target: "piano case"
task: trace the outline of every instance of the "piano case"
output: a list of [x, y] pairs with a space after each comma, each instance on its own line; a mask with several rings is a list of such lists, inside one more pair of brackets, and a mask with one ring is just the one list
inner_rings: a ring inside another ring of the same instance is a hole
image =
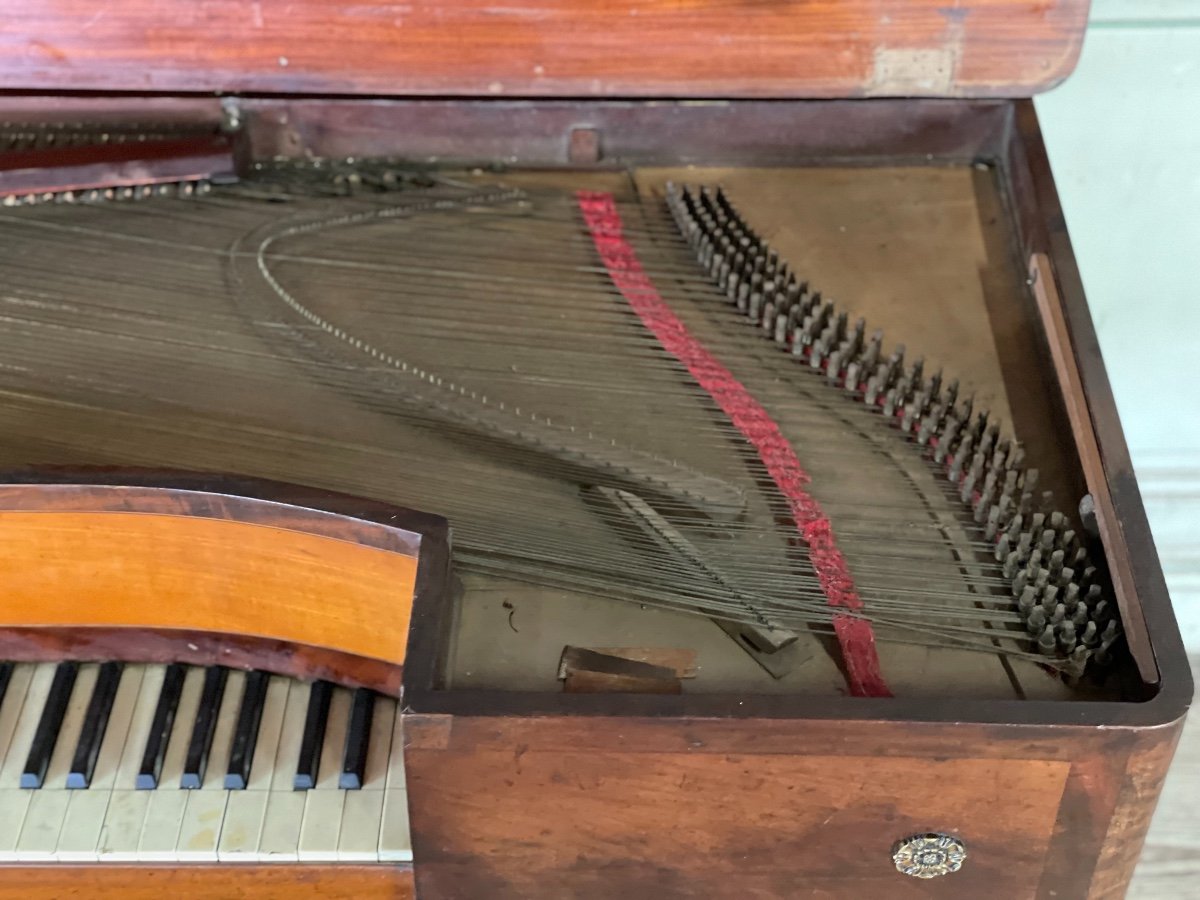
[[[0, 876], [0, 895], [61, 897], [79, 891], [117, 896], [415, 896], [427, 900], [837, 897], [1119, 898], [1126, 892], [1191, 696], [1191, 681], [1030, 97], [1070, 75], [1083, 40], [1088, 0], [844, 0], [740, 3], [599, 0], [495, 5], [482, 0], [370, 5], [312, 0], [206, 4], [161, 0], [105, 4], [1, 2], [0, 123], [36, 137], [0, 155], [0, 191], [19, 205], [87, 191], [119, 191], [219, 174], [231, 157], [243, 179], [308, 160], [335, 160], [343, 179], [362, 159], [558, 191], [591, 190], [579, 203], [616, 291], [635, 303], [630, 264], [605, 253], [607, 202], [656, 204], [649, 232], [666, 227], [665, 195], [700, 261], [692, 274], [734, 284], [713, 255], [718, 228], [740, 219], [794, 268], [914, 355], [925, 354], [1010, 414], [1016, 433], [1111, 580], [1109, 619], [1122, 625], [1105, 675], [1066, 679], [1022, 658], [1022, 672], [960, 663], [968, 655], [879, 640], [880, 671], [854, 672], [853, 643], [819, 635], [797, 664], [802, 677], [773, 678], [706, 619], [603, 598], [603, 585], [573, 598], [503, 575], [486, 591], [470, 566], [456, 582], [442, 552], [422, 558], [448, 589], [416, 592], [400, 693], [414, 865], [214, 866], [19, 866]], [[160, 460], [163, 468], [215, 469], [349, 490], [347, 469], [289, 468], [275, 456], [211, 464], [176, 447]], [[148, 464], [82, 443], [70, 449], [28, 430], [3, 447], [3, 464]], [[880, 567], [904, 552], [899, 533], [876, 537]], [[359, 493], [392, 503], [404, 498], [382, 475]], [[355, 673], [287, 666], [281, 672], [356, 680]], [[45, 134], [91, 133], [66, 149]], [[799, 451], [818, 489], [822, 462]], [[854, 482], [853, 461], [826, 470]], [[232, 664], [271, 666], [243, 655]]]

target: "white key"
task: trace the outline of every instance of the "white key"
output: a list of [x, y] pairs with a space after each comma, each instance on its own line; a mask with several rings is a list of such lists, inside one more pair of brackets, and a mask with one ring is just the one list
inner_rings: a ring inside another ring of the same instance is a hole
[[94, 689], [98, 674], [98, 664], [84, 664], [79, 666], [76, 677], [41, 790], [65, 790], [67, 775], [78, 743], [84, 717]]
[[100, 749], [91, 785], [88, 791], [109, 790], [117, 786], [117, 772], [125, 747], [146, 667], [141, 665], [128, 665], [124, 667]]
[[191, 667], [186, 674], [162, 770], [158, 789], [149, 792], [150, 797], [138, 845], [137, 858], [143, 861], [173, 861], [189, 794], [179, 787], [186, 756], [187, 748], [199, 703], [203, 679], [203, 669]]
[[362, 790], [346, 792], [338, 846], [338, 860], [345, 862], [373, 861], [377, 859], [383, 803], [383, 791], [386, 781], [397, 704], [392, 698], [376, 697], [375, 700]]
[[54, 857], [61, 862], [98, 861], [98, 846], [101, 831], [112, 792], [105, 789], [88, 788], [68, 791], [69, 801]]
[[306, 683], [291, 681], [289, 687], [278, 746], [270, 775], [270, 789], [257, 854], [259, 860], [267, 862], [285, 862], [297, 860], [300, 830], [304, 811], [306, 792], [293, 791], [293, 780], [297, 764], [311, 686]]
[[23, 861], [49, 861], [53, 859], [71, 795], [65, 790], [38, 789], [34, 791], [26, 813], [16, 848], [16, 854]]
[[272, 766], [270, 790], [292, 793], [311, 688], [309, 683], [290, 681], [289, 689], [277, 752]]
[[224, 790], [224, 782], [230, 756], [233, 734], [235, 730], [238, 712], [245, 684], [246, 673], [239, 669], [228, 673], [219, 709], [202, 786], [203, 790]]
[[407, 791], [401, 788], [384, 790], [384, 801], [380, 834], [378, 858], [380, 862], [411, 862], [413, 858], [408, 812]]
[[[100, 844], [112, 796], [112, 788], [141, 681], [144, 666], [128, 666], [123, 669], [103, 737], [91, 783], [89, 788], [73, 790], [54, 857], [61, 862], [80, 862], [100, 860]], [[132, 843], [136, 847], [137, 836], [135, 832]], [[140, 831], [141, 820], [137, 823]]]
[[261, 862], [288, 862], [298, 860], [300, 832], [305, 809], [307, 792], [289, 791], [269, 791], [257, 856]]
[[382, 862], [412, 862], [412, 852], [406, 788], [406, 775], [403, 760], [403, 718], [398, 711], [394, 718], [394, 726], [390, 748], [379, 840], [378, 859]]
[[197, 667], [191, 667], [186, 672], [159, 781], [160, 787], [155, 791], [156, 795], [163, 790], [174, 791], [180, 790], [180, 784], [187, 753], [203, 687], [204, 669]]
[[230, 792], [218, 850], [218, 859], [223, 862], [254, 861], [259, 858], [259, 844], [266, 812], [273, 772], [272, 768], [278, 749], [289, 693], [290, 679], [274, 676], [269, 680], [248, 784], [246, 790]]
[[275, 775], [274, 766], [281, 742], [292, 680], [282, 676], [271, 676], [268, 685], [247, 790], [256, 791], [266, 791], [271, 789]]
[[35, 792], [16, 788], [0, 790], [0, 863], [17, 862], [16, 848], [30, 800]]
[[136, 856], [138, 860], [147, 862], [174, 861], [177, 843], [188, 799], [190, 793], [179, 789], [175, 785], [144, 792], [150, 795], [140, 834]]
[[258, 847], [269, 795], [268, 791], [248, 789], [228, 792], [228, 798], [216, 855], [221, 862], [256, 861], [258, 857]]
[[226, 809], [229, 792], [221, 788], [187, 791], [187, 803], [177, 843], [176, 859], [181, 862], [217, 862], [217, 850]]
[[364, 777], [363, 790], [382, 789], [386, 786], [396, 718], [396, 700], [378, 695], [375, 699]]
[[[111, 792], [97, 844], [97, 855], [104, 862], [136, 861], [139, 857], [138, 848], [150, 800], [155, 791], [116, 788]], [[171, 839], [174, 844], [174, 834]]]
[[316, 785], [314, 790], [338, 790], [340, 776], [352, 702], [352, 693], [349, 689], [338, 687], [332, 692]]
[[[136, 777], [142, 758], [164, 679], [166, 667], [161, 665], [143, 666], [143, 670], [133, 706], [133, 713], [129, 721], [113, 784], [116, 790], [132, 790], [136, 782]], [[137, 839], [140, 835], [135, 835], [132, 850], [136, 851]]]
[[332, 695], [316, 786], [307, 792], [303, 822], [301, 826], [298, 855], [301, 861], [336, 861], [345, 793], [338, 786], [351, 703], [351, 692], [343, 688], [335, 688]]
[[336, 789], [313, 789], [306, 792], [303, 822], [301, 828], [298, 856], [301, 861], [335, 861], [338, 857], [338, 842], [346, 792]]
[[388, 769], [385, 786], [389, 789], [407, 789], [406, 776], [403, 755], [403, 718], [398, 711], [394, 718], [394, 727], [390, 745]]
[[33, 673], [8, 747], [8, 751], [0, 767], [0, 790], [19, 787], [21, 773], [27, 760], [31, 744], [47, 698], [56, 667], [53, 663], [37, 665]]
[[10, 743], [17, 725], [35, 667], [33, 664], [19, 664], [14, 667], [3, 702], [0, 706], [0, 762], [6, 759]]
[[176, 859], [182, 862], [217, 862], [217, 850], [229, 795], [223, 787], [239, 705], [245, 682], [245, 671], [228, 672], [217, 715], [208, 761], [200, 790], [190, 791], [177, 842]]
[[341, 862], [373, 862], [377, 859], [381, 828], [381, 819], [385, 791], [379, 788], [371, 789], [345, 791], [336, 856]]

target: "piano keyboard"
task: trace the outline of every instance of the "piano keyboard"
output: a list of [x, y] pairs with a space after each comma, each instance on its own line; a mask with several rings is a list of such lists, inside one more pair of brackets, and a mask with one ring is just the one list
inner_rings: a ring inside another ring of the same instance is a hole
[[411, 862], [400, 718], [393, 699], [320, 683], [313, 685], [265, 673], [155, 665], [2, 663], [0, 667], [0, 862]]

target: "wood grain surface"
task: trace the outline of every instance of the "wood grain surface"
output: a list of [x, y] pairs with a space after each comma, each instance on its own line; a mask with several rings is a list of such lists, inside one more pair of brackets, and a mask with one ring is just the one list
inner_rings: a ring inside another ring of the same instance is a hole
[[[1188, 900], [1194, 896], [1200, 880], [1200, 811], [1195, 798], [1200, 795], [1200, 717], [1192, 717], [1184, 727], [1176, 749], [1174, 760], [1168, 772], [1128, 894], [1128, 900]], [[1200, 677], [1200, 654], [1194, 652], [1190, 659], [1194, 678]]]
[[362, 866], [350, 865], [82, 865], [0, 866], [0, 900], [66, 900], [70, 898], [118, 898], [122, 900], [160, 900], [168, 896], [177, 900], [198, 900], [217, 897], [221, 900], [260, 900], [318, 898], [325, 900], [413, 900], [412, 867], [385, 865]]
[[1083, 37], [1089, 0], [974, 0], [953, 4], [938, 0], [783, 0], [777, 2], [581, 0], [500, 4], [485, 0], [364, 5], [342, 0], [260, 0], [250, 3], [193, 3], [188, 0], [132, 0], [89, 3], [79, 0], [1, 1], [0, 81], [7, 89], [166, 92], [227, 91], [326, 94], [526, 96], [1022, 96], [1055, 84], [1073, 69]]
[[[879, 894], [899, 898], [1116, 898], [1125, 889], [1179, 724], [1151, 730], [820, 720], [707, 719], [565, 716], [555, 718], [407, 716], [405, 722], [406, 762], [418, 883], [422, 896], [512, 898], [768, 898], [804, 896], [851, 900]], [[924, 882], [898, 875], [889, 858], [894, 841], [929, 830], [957, 835], [968, 847], [968, 862], [956, 875]]]
[[4, 659], [112, 658], [160, 662], [173, 659], [259, 667], [301, 677], [321, 676], [397, 693], [416, 585], [420, 534], [318, 510], [218, 493], [134, 486], [0, 484], [0, 535], [6, 548], [0, 567], [5, 589], [0, 638]]

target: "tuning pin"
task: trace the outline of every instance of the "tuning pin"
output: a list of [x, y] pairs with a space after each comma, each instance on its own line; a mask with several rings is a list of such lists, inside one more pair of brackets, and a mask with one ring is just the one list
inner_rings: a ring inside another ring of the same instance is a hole
[[1018, 611], [1023, 621], [1028, 619], [1035, 607], [1036, 603], [1036, 593], [1033, 587], [1026, 586], [1023, 590], [1018, 601]]
[[1013, 518], [1008, 527], [1007, 533], [1011, 541], [1017, 541], [1021, 533], [1021, 528], [1023, 520], [1023, 516], [1018, 512]]
[[1070, 653], [1076, 645], [1076, 627], [1071, 619], [1065, 619], [1057, 627], [1059, 649], [1065, 653]]
[[1077, 628], [1084, 628], [1086, 624], [1090, 621], [1090, 614], [1085, 603], [1080, 602], [1075, 604], [1072, 620]]
[[1041, 532], [1039, 547], [1045, 556], [1052, 554], [1055, 543], [1056, 533], [1050, 529], [1046, 529]]
[[1047, 617], [1045, 611], [1039, 606], [1035, 606], [1029, 615], [1026, 625], [1027, 630], [1030, 635], [1035, 637], [1041, 635], [1043, 631], [1047, 626]]
[[828, 384], [835, 387], [843, 384], [843, 368], [845, 361], [845, 354], [843, 349], [835, 349], [830, 355], [826, 364], [826, 379]]
[[1030, 555], [1030, 551], [1032, 538], [1030, 532], [1021, 532], [1016, 551], [1021, 559], [1028, 559]]
[[994, 555], [997, 561], [1004, 561], [1004, 577], [1010, 579], [1012, 578], [1016, 571], [1017, 565], [1017, 558], [1015, 552], [1010, 549], [1011, 542], [1007, 533], [1000, 533], [994, 551]]
[[1055, 633], [1053, 626], [1047, 625], [1040, 635], [1038, 642], [1038, 651], [1044, 655], [1055, 655], [1057, 644]]
[[1047, 606], [1048, 610], [1056, 607], [1062, 605], [1059, 601], [1057, 587], [1050, 585], [1041, 586], [1043, 600], [1043, 604]]
[[1057, 577], [1063, 572], [1063, 565], [1064, 555], [1061, 550], [1056, 550], [1051, 553], [1048, 567], [1051, 577]]
[[860, 387], [861, 367], [859, 362], [851, 362], [846, 368], [844, 384], [844, 389], [849, 392], [853, 393], [857, 393]]
[[1025, 588], [1029, 583], [1029, 571], [1021, 568], [1013, 579], [1012, 585], [1013, 593], [1018, 596], [1022, 594]]
[[1091, 655], [1091, 649], [1081, 644], [1077, 644], [1071, 652], [1067, 665], [1064, 671], [1070, 677], [1077, 679], [1083, 676], [1086, 669], [1087, 663]]
[[898, 397], [896, 388], [891, 388], [886, 392], [882, 411], [884, 416], [890, 419], [894, 417], [897, 405], [897, 401]]

